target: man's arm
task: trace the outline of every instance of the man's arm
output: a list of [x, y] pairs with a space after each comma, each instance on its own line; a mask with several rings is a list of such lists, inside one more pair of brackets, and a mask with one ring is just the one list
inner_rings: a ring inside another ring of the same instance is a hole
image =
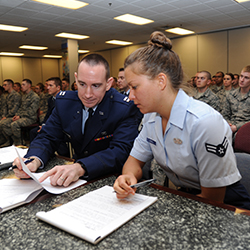
[[21, 95], [19, 94], [14, 94], [8, 99], [7, 104], [8, 108], [9, 106], [8, 113], [6, 115], [8, 118], [13, 117], [14, 117], [21, 104]]

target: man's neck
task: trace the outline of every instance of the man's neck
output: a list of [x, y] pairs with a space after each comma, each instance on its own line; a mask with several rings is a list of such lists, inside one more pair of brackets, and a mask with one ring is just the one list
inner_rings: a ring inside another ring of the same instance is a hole
[[223, 85], [223, 82], [217, 84], [215, 84], [219, 87]]
[[206, 87], [198, 88], [197, 89], [199, 93], [203, 93], [207, 90], [208, 86], [204, 86]]
[[53, 95], [55, 98], [56, 96], [60, 91], [60, 90], [54, 94]]
[[250, 87], [246, 87], [248, 88], [240, 88], [240, 93], [243, 94], [243, 95], [248, 93], [250, 89]]
[[13, 90], [13, 88], [10, 88], [8, 91], [9, 95]]
[[26, 90], [24, 94], [28, 94], [31, 90], [32, 89], [28, 89], [27, 92]]

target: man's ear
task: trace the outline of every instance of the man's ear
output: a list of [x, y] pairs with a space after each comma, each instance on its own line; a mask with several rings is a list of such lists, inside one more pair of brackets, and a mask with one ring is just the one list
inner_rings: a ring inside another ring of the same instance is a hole
[[74, 73], [75, 81], [77, 81], [77, 72]]
[[159, 73], [157, 77], [156, 77], [158, 81], [158, 83], [160, 87], [161, 90], [164, 90], [167, 85], [168, 81], [168, 79], [166, 75], [167, 74], [161, 73]]
[[111, 88], [113, 80], [113, 77], [111, 77], [107, 80], [106, 87], [106, 91], [107, 91]]

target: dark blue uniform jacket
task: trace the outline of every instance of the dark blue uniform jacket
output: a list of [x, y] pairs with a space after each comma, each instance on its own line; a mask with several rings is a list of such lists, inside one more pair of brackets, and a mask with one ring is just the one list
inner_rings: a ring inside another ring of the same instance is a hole
[[111, 173], [120, 173], [133, 145], [134, 140], [138, 133], [138, 126], [141, 120], [142, 115], [136, 106], [123, 95], [112, 88], [106, 94], [98, 106], [86, 129], [86, 135], [82, 135], [82, 113], [83, 105], [81, 101], [78, 97], [78, 93], [71, 91], [61, 92], [57, 95], [54, 110], [39, 134], [31, 144], [26, 157], [37, 156], [46, 164], [49, 159], [57, 149], [60, 142], [64, 140], [66, 136], [74, 149], [76, 160], [82, 162], [86, 167], [88, 174], [88, 180]]

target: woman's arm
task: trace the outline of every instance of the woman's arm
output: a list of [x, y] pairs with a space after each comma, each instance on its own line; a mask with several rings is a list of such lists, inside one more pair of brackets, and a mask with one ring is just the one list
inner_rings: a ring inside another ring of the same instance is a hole
[[142, 167], [143, 167], [145, 163], [140, 161], [135, 158], [131, 156], [129, 156], [123, 167], [122, 175], [119, 176], [115, 182], [113, 187], [117, 194], [117, 198], [121, 199], [126, 197], [130, 194], [135, 194], [135, 189], [131, 188], [130, 185], [136, 184], [138, 180], [142, 177]]

